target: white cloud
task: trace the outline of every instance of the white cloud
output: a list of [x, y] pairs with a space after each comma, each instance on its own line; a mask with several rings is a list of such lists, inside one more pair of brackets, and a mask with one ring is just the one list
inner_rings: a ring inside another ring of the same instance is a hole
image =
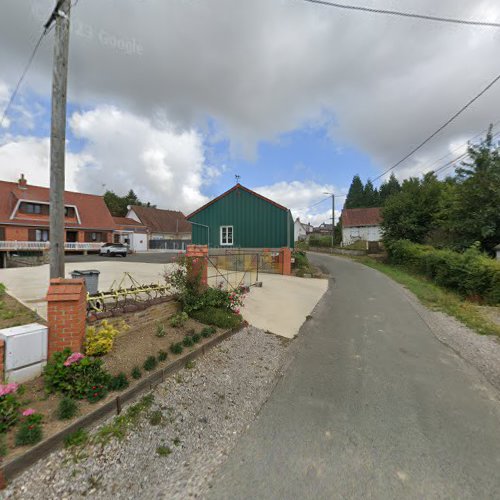
[[[283, 181], [271, 185], [254, 188], [255, 191], [285, 206], [291, 210], [294, 218], [299, 217], [302, 222], [309, 222], [314, 225], [318, 225], [323, 222], [327, 223], [331, 223], [331, 201], [326, 192], [341, 192], [333, 186], [326, 184], [319, 184], [313, 181], [295, 181], [287, 182]], [[335, 215], [337, 222], [340, 215], [340, 211], [336, 210]], [[336, 207], [342, 206], [343, 200], [336, 203]], [[318, 204], [318, 202], [328, 197], [324, 202]]]
[[75, 175], [78, 186], [84, 192], [104, 193], [105, 189], [110, 189], [121, 195], [133, 189], [141, 200], [151, 202], [161, 208], [182, 210], [188, 212], [205, 203], [208, 199], [200, 192], [205, 178], [217, 175], [215, 170], [205, 166], [202, 136], [194, 129], [186, 130], [177, 130], [164, 123], [160, 129], [149, 120], [110, 106], [101, 106], [91, 111], [73, 114], [70, 120], [70, 126], [75, 136], [84, 140], [85, 144], [82, 152], [87, 158], [85, 165], [80, 165]]

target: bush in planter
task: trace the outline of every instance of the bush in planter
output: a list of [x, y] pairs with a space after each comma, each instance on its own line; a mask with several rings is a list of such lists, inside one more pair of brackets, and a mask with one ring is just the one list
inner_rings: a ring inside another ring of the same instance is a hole
[[168, 353], [162, 350], [161, 349], [158, 353], [158, 361], [160, 361], [161, 362], [166, 360], [168, 356]]
[[11, 382], [10, 384], [0, 385], [0, 433], [5, 432], [17, 422], [19, 418], [19, 412], [18, 412], [20, 405], [16, 395], [19, 385]]
[[170, 326], [175, 327], [173, 328], [178, 328], [184, 325], [189, 318], [188, 314], [185, 312], [179, 312], [181, 313], [177, 313], [170, 317], [169, 322]]
[[208, 327], [204, 327], [201, 332], [202, 337], [207, 338], [216, 333], [216, 329], [212, 326], [206, 326]]
[[204, 309], [192, 312], [190, 316], [204, 324], [213, 325], [222, 328], [228, 329], [235, 328], [241, 325], [243, 321], [242, 315], [222, 309], [210, 307]]
[[108, 392], [107, 386], [103, 384], [98, 384], [93, 386], [92, 386], [87, 389], [87, 393], [86, 395], [87, 399], [90, 403], [94, 403], [102, 399], [107, 396]]
[[149, 356], [145, 361], [143, 365], [143, 368], [147, 371], [151, 371], [155, 369], [157, 365], [157, 361], [155, 357], [153, 356]]
[[142, 376], [142, 374], [140, 368], [137, 366], [132, 369], [131, 374], [132, 378], [136, 380], [140, 379]]
[[106, 354], [111, 351], [115, 339], [119, 332], [118, 328], [108, 322], [109, 321], [104, 320], [99, 328], [94, 326], [88, 327], [86, 331], [85, 350], [86, 354], [90, 356], [101, 356]]
[[179, 343], [172, 343], [170, 347], [170, 351], [174, 354], [181, 354], [183, 351], [183, 347], [182, 343], [178, 342]]
[[182, 342], [182, 345], [185, 347], [189, 347], [193, 346], [194, 342], [192, 337], [188, 336], [185, 336]]
[[22, 414], [24, 418], [15, 437], [15, 442], [16, 446], [32, 445], [38, 443], [43, 437], [42, 425], [41, 424], [43, 417], [41, 414], [37, 414], [34, 409], [27, 409]]
[[129, 386], [129, 382], [125, 373], [122, 372], [117, 375], [112, 377], [111, 377], [110, 381], [108, 385], [108, 389], [111, 391], [119, 391], [124, 389], [128, 387]]
[[90, 388], [100, 385], [107, 386], [111, 377], [102, 367], [102, 360], [85, 356], [80, 353], [71, 353], [70, 349], [65, 349], [64, 351], [55, 353], [44, 369], [44, 380], [46, 391], [49, 393], [59, 392], [75, 399], [81, 399], [86, 398]]
[[198, 343], [201, 339], [201, 335], [197, 333], [196, 333], [191, 336], [193, 337], [191, 337], [194, 343]]
[[74, 400], [69, 397], [65, 397], [60, 400], [57, 411], [57, 418], [60, 420], [67, 420], [72, 418], [78, 413], [78, 408], [77, 404]]

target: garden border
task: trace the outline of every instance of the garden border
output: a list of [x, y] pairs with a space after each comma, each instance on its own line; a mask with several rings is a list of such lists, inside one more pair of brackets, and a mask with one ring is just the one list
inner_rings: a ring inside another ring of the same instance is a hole
[[95, 425], [106, 417], [113, 413], [120, 414], [124, 405], [134, 399], [142, 393], [153, 389], [167, 378], [184, 367], [186, 363], [204, 355], [208, 350], [216, 346], [242, 329], [247, 325], [245, 321], [242, 325], [224, 332], [213, 338], [194, 350], [180, 357], [167, 366], [152, 373], [132, 387], [95, 410], [81, 417], [61, 431], [45, 439], [21, 455], [7, 462], [2, 461], [0, 472], [0, 489], [6, 488], [6, 480], [11, 480], [34, 464], [39, 460], [60, 447], [66, 437], [79, 429]]

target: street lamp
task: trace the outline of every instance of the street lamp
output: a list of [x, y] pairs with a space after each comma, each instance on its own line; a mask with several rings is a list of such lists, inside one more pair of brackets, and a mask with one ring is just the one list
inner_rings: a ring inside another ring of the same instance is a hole
[[331, 246], [333, 249], [334, 243], [334, 232], [335, 220], [334, 213], [335, 207], [334, 205], [335, 201], [335, 197], [334, 193], [328, 192], [326, 192], [322, 193], [331, 196], [332, 200], [332, 216], [331, 220], [332, 220], [331, 240]]

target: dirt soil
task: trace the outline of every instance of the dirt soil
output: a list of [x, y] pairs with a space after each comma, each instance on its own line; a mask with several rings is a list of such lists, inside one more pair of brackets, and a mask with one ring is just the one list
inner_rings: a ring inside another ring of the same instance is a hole
[[[162, 368], [166, 367], [180, 356], [202, 345], [207, 339], [202, 338], [200, 342], [193, 347], [185, 348], [183, 353], [179, 355], [172, 354], [169, 349], [171, 343], [180, 341], [187, 335], [194, 331], [198, 333], [206, 326], [190, 318], [181, 328], [172, 328], [168, 323], [168, 318], [179, 309], [178, 303], [172, 301], [153, 306], [146, 310], [134, 313], [130, 313], [117, 318], [111, 318], [109, 322], [115, 324], [127, 323], [130, 328], [121, 332], [115, 340], [112, 351], [102, 358], [107, 371], [113, 375], [123, 372], [127, 375], [130, 384], [129, 388], [140, 382], [133, 379], [130, 375], [131, 370], [136, 366], [140, 367], [143, 377], [151, 372], [145, 372], [142, 366], [147, 357], [153, 355], [157, 357], [160, 350], [168, 352], [167, 360], [157, 365]], [[19, 398], [21, 405], [21, 411], [27, 408], [31, 408], [44, 415], [43, 426], [44, 439], [50, 437], [63, 429], [78, 418], [103, 405], [120, 394], [120, 392], [113, 392], [99, 402], [92, 404], [84, 400], [78, 401], [79, 414], [71, 420], [59, 421], [55, 414], [62, 395], [56, 394], [47, 395], [44, 389], [43, 378], [40, 377], [22, 385], [24, 393]], [[25, 452], [30, 447], [15, 447], [14, 441], [18, 426], [14, 426], [6, 435], [8, 453], [4, 460], [9, 460]], [[160, 339], [156, 335], [157, 327], [158, 323], [163, 324], [166, 335]], [[217, 329], [217, 333], [212, 338], [225, 330]]]
[[35, 313], [26, 307], [7, 293], [0, 295], [0, 329], [13, 327], [36, 322], [46, 324], [46, 322]]

